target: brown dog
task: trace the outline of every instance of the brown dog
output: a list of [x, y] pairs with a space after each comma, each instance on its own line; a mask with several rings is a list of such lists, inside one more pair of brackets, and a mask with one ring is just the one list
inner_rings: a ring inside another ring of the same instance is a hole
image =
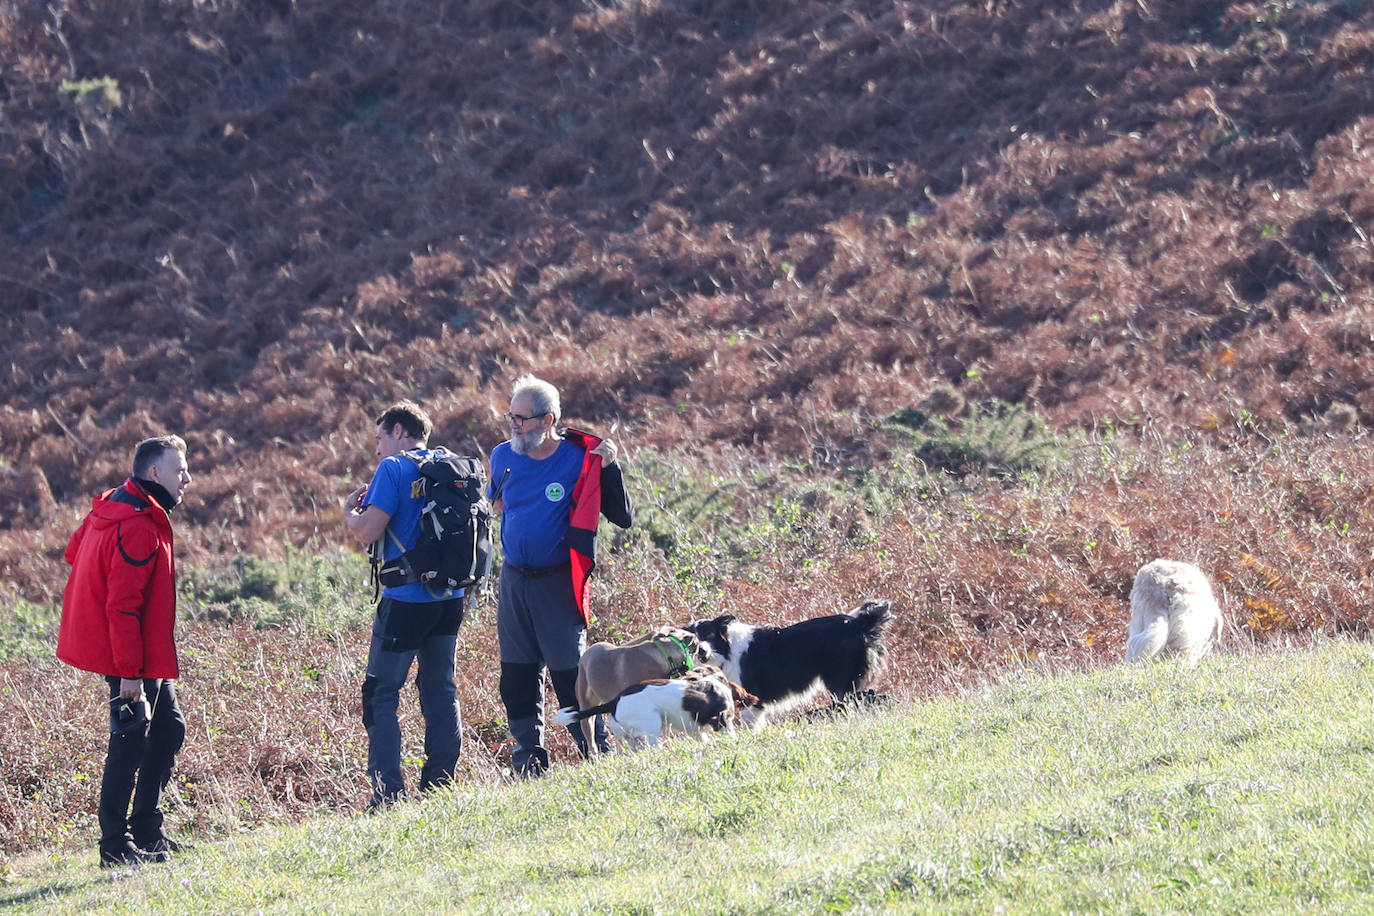
[[[754, 728], [766, 724], [766, 712], [759, 698], [747, 692], [736, 682], [730, 681], [724, 670], [717, 666], [709, 664], [700, 664], [682, 676], [683, 680], [689, 683], [700, 680], [714, 680], [723, 684], [731, 695], [735, 706], [735, 716], [746, 728]], [[733, 719], [726, 719], [730, 726], [734, 724]], [[709, 652], [707, 648], [703, 646], [703, 652]]]
[[[649, 680], [671, 678], [681, 675], [707, 660], [708, 656], [694, 634], [680, 628], [663, 627], [622, 647], [603, 641], [589, 646], [581, 656], [575, 690], [579, 709], [584, 710], [604, 704], [614, 699], [630, 686]], [[585, 719], [580, 723], [592, 754], [598, 752], [592, 733], [592, 719]]]

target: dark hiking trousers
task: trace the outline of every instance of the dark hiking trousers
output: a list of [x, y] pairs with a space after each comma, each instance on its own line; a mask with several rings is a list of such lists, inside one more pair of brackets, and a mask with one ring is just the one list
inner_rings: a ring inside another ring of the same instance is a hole
[[[160, 679], [144, 679], [144, 694], [150, 708], [149, 718], [110, 736], [101, 789], [98, 813], [101, 852], [115, 854], [123, 850], [130, 839], [138, 848], [147, 848], [165, 837], [163, 830], [164, 815], [160, 805], [162, 794], [170, 779], [175, 757], [184, 742], [186, 727], [172, 681]], [[120, 678], [107, 676], [110, 703], [114, 704], [120, 693]]]
[[457, 636], [464, 614], [462, 597], [415, 604], [384, 597], [379, 603], [362, 691], [364, 725], [369, 738], [368, 771], [372, 792], [369, 804], [374, 807], [398, 799], [406, 793], [401, 763], [401, 733], [398, 719], [399, 695], [413, 665], [417, 666], [416, 680], [425, 727], [425, 760], [421, 771], [420, 790], [426, 791], [451, 783], [461, 751], [460, 709], [454, 676]]

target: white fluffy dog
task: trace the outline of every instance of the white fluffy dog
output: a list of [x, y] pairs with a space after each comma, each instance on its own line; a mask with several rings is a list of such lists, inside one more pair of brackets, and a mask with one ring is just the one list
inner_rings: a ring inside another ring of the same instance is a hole
[[1162, 654], [1175, 653], [1183, 656], [1189, 666], [1195, 663], [1210, 651], [1214, 642], [1221, 637], [1222, 614], [1206, 575], [1197, 566], [1179, 561], [1158, 559], [1141, 567], [1137, 573], [1130, 597], [1132, 611], [1125, 657], [1127, 662], [1143, 661]]

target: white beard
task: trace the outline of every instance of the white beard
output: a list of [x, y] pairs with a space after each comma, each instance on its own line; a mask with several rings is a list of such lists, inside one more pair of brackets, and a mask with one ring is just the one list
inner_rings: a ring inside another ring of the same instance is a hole
[[542, 428], [536, 432], [511, 434], [510, 444], [513, 451], [520, 455], [527, 455], [543, 446], [549, 440], [549, 433]]

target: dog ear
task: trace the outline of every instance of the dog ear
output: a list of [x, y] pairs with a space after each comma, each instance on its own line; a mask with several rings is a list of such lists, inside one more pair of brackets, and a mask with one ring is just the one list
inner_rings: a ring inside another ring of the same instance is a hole
[[721, 615], [713, 621], [714, 628], [719, 635], [723, 637], [726, 635], [729, 624], [733, 622], [737, 619], [734, 615]]
[[751, 707], [760, 705], [760, 701], [758, 697], [750, 693], [737, 683], [732, 681], [727, 682], [737, 704], [742, 706]]

